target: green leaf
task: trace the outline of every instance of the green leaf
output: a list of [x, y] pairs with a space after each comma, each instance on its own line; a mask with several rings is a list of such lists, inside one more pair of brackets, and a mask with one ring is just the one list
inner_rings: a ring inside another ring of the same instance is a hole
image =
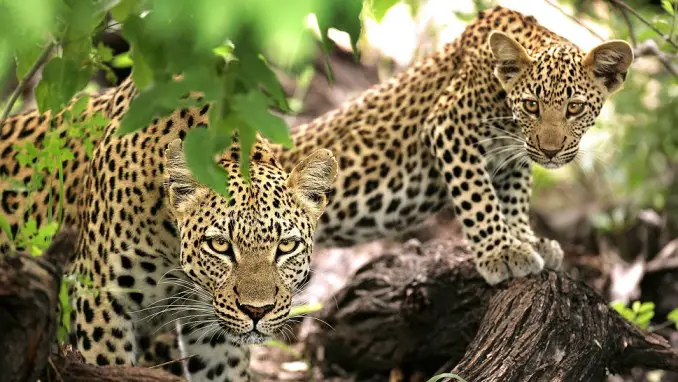
[[84, 113], [86, 110], [89, 102], [90, 96], [86, 94], [77, 99], [70, 109], [70, 114], [73, 116], [77, 117]]
[[240, 156], [240, 172], [245, 181], [249, 183], [250, 177], [250, 158], [252, 147], [256, 141], [256, 129], [244, 122], [236, 123], [238, 134], [238, 139], [240, 146], [241, 155]]
[[673, 5], [671, 0], [661, 0], [661, 2], [662, 6], [667, 13], [672, 16], [674, 16], [674, 5]]
[[654, 316], [654, 311], [649, 311], [651, 312], [646, 312], [638, 314], [635, 319], [634, 321], [640, 328], [647, 329], [651, 320]]
[[286, 95], [275, 74], [271, 69], [262, 55], [257, 56], [248, 52], [242, 52], [238, 50], [237, 52], [239, 61], [236, 74], [239, 80], [245, 83], [248, 87], [257, 89], [257, 86], [262, 86], [276, 103], [279, 108], [284, 111], [290, 111]]
[[305, 314], [316, 312], [321, 310], [323, 306], [322, 304], [318, 303], [314, 304], [308, 304], [296, 306], [291, 307], [288, 317], [293, 317]]
[[354, 56], [357, 61], [359, 54], [357, 47], [357, 42], [360, 36], [361, 28], [360, 14], [362, 10], [363, 0], [328, 0], [323, 4], [325, 9], [320, 9], [316, 12], [316, 16], [324, 48], [327, 54], [332, 49], [333, 44], [327, 35], [329, 28], [335, 28], [349, 34]]
[[153, 119], [163, 117], [169, 115], [181, 106], [195, 105], [198, 101], [193, 101], [182, 99], [186, 94], [195, 89], [189, 81], [172, 81], [164, 83], [155, 83], [139, 93], [139, 94], [130, 105], [127, 112], [120, 122], [120, 126], [116, 132], [120, 136], [148, 126], [152, 123]]
[[667, 316], [667, 319], [675, 324], [677, 330], [678, 328], [678, 308], [675, 308], [669, 312]]
[[383, 18], [388, 10], [401, 0], [369, 0], [369, 6], [370, 10], [374, 18], [379, 23]]
[[[127, 51], [114, 56], [112, 62], [111, 61], [111, 66], [115, 68], [123, 68], [132, 67], [133, 65], [133, 61], [131, 57], [131, 55], [129, 51]], [[143, 78], [142, 81], [143, 83]]]
[[187, 165], [196, 180], [200, 183], [206, 185], [223, 196], [228, 198], [228, 174], [225, 169], [216, 163], [214, 159], [213, 151], [206, 149], [206, 142], [209, 147], [210, 138], [208, 130], [204, 128], [197, 128], [188, 132], [183, 142], [185, 156]]
[[60, 286], [58, 297], [59, 301], [60, 312], [59, 329], [58, 327], [57, 337], [58, 341], [62, 343], [66, 341], [70, 332], [70, 319], [72, 308], [68, 291], [69, 287], [67, 279], [62, 279]]
[[637, 312], [639, 314], [649, 312], [654, 312], [655, 306], [656, 305], [652, 302], [642, 302]]
[[18, 79], [24, 78], [33, 66], [41, 54], [44, 48], [38, 44], [30, 44], [22, 47], [14, 51], [14, 55], [16, 64], [16, 75]]
[[36, 102], [41, 113], [51, 110], [55, 111], [60, 109], [70, 101], [76, 93], [82, 89], [88, 82], [92, 72], [91, 67], [83, 67], [77, 62], [59, 57], [54, 57], [45, 66], [42, 73], [42, 78], [35, 90]]
[[94, 50], [94, 54], [99, 62], [108, 62], [112, 61], [113, 57], [113, 49], [107, 46], [100, 42]]
[[10, 241], [14, 241], [11, 228], [4, 214], [0, 213], [0, 230], [6, 234]]
[[639, 301], [634, 301], [632, 304], [631, 308], [634, 313], [638, 313], [640, 310], [641, 306], [641, 302]]
[[110, 9], [110, 13], [114, 20], [121, 23], [125, 21], [129, 15], [137, 11], [139, 4], [138, 0], [120, 0], [117, 5]]
[[278, 143], [288, 148], [293, 146], [293, 142], [291, 138], [287, 124], [280, 118], [274, 115], [269, 112], [270, 102], [263, 94], [256, 90], [250, 90], [246, 95], [238, 94], [233, 97], [231, 108], [245, 122], [259, 131], [267, 137], [273, 142]]

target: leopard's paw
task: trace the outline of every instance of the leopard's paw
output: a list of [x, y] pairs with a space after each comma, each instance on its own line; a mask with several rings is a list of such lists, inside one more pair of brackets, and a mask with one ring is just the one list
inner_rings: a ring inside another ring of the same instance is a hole
[[478, 271], [489, 284], [494, 285], [512, 277], [521, 277], [542, 271], [544, 265], [544, 261], [540, 255], [533, 249], [532, 245], [515, 240], [507, 247], [499, 247], [491, 252], [481, 255], [476, 263]]
[[563, 259], [564, 253], [560, 245], [557, 241], [549, 239], [543, 238], [538, 238], [536, 242], [532, 244], [533, 248], [543, 257], [544, 261], [544, 265], [546, 268], [555, 270], [559, 269]]

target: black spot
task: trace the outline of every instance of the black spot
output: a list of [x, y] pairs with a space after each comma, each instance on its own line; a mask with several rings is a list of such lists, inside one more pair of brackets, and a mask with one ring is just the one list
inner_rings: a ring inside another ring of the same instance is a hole
[[196, 373], [204, 369], [207, 365], [197, 356], [190, 358], [188, 364], [188, 369], [190, 373]]
[[109, 363], [108, 359], [101, 354], [99, 354], [98, 356], [97, 354], [96, 361], [97, 365], [102, 366], [104, 366], [109, 365], [110, 361]]
[[144, 296], [142, 293], [136, 292], [131, 292], [130, 294], [129, 292], [129, 297], [135, 302], [140, 305], [142, 304]]
[[89, 301], [85, 300], [83, 304], [83, 314], [85, 315], [85, 319], [87, 323], [91, 323], [93, 320], [94, 316], [94, 312], [90, 307]]
[[229, 367], [231, 368], [235, 368], [239, 365], [240, 361], [240, 359], [235, 357], [229, 357], [227, 362]]
[[102, 337], [104, 333], [103, 328], [101, 327], [95, 327], [92, 333], [92, 338], [95, 342], [99, 342]]
[[135, 281], [133, 277], [128, 275], [122, 275], [117, 278], [117, 281], [120, 286], [124, 288], [130, 288], [134, 286]]
[[156, 269], [156, 265], [150, 262], [142, 261], [140, 264], [143, 269], [149, 272], [154, 272]]

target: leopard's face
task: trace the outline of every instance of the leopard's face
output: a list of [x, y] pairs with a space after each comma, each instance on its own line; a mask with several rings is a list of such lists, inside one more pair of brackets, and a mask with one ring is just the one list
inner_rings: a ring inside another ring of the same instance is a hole
[[289, 315], [293, 294], [302, 287], [310, 272], [310, 257], [313, 247], [313, 235], [319, 217], [325, 205], [324, 193], [336, 175], [336, 162], [328, 150], [322, 150], [312, 154], [298, 165], [289, 176], [278, 166], [262, 162], [251, 162], [249, 184], [241, 176], [237, 162], [221, 161], [229, 176], [230, 199], [199, 185], [190, 195], [186, 195], [178, 165], [171, 166], [172, 150], [168, 149], [168, 167], [170, 195], [180, 231], [181, 243], [181, 267], [197, 287], [198, 295], [209, 300], [214, 324], [224, 331], [232, 341], [240, 343], [261, 343], [282, 329]]
[[558, 168], [572, 161], [578, 154], [580, 141], [585, 132], [593, 125], [606, 99], [623, 84], [628, 67], [634, 58], [631, 47], [623, 41], [611, 41], [600, 45], [587, 54], [570, 44], [557, 45], [530, 54], [519, 44], [505, 34], [494, 32], [490, 38], [490, 44], [497, 59], [495, 72], [507, 93], [507, 102], [511, 109], [514, 123], [520, 128], [523, 147], [530, 159], [546, 168]]

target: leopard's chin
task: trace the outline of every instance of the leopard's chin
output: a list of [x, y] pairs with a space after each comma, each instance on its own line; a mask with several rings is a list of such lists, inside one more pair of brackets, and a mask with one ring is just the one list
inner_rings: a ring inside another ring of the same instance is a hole
[[235, 344], [242, 345], [248, 345], [261, 344], [266, 342], [272, 338], [270, 335], [267, 335], [255, 329], [248, 332], [242, 333], [236, 333], [229, 327], [225, 323], [220, 323], [221, 327], [224, 331], [229, 340]]
[[261, 333], [255, 330], [249, 332], [240, 334], [229, 334], [230, 338], [235, 344], [246, 345], [251, 345], [262, 344], [270, 340], [272, 338], [269, 336]]

